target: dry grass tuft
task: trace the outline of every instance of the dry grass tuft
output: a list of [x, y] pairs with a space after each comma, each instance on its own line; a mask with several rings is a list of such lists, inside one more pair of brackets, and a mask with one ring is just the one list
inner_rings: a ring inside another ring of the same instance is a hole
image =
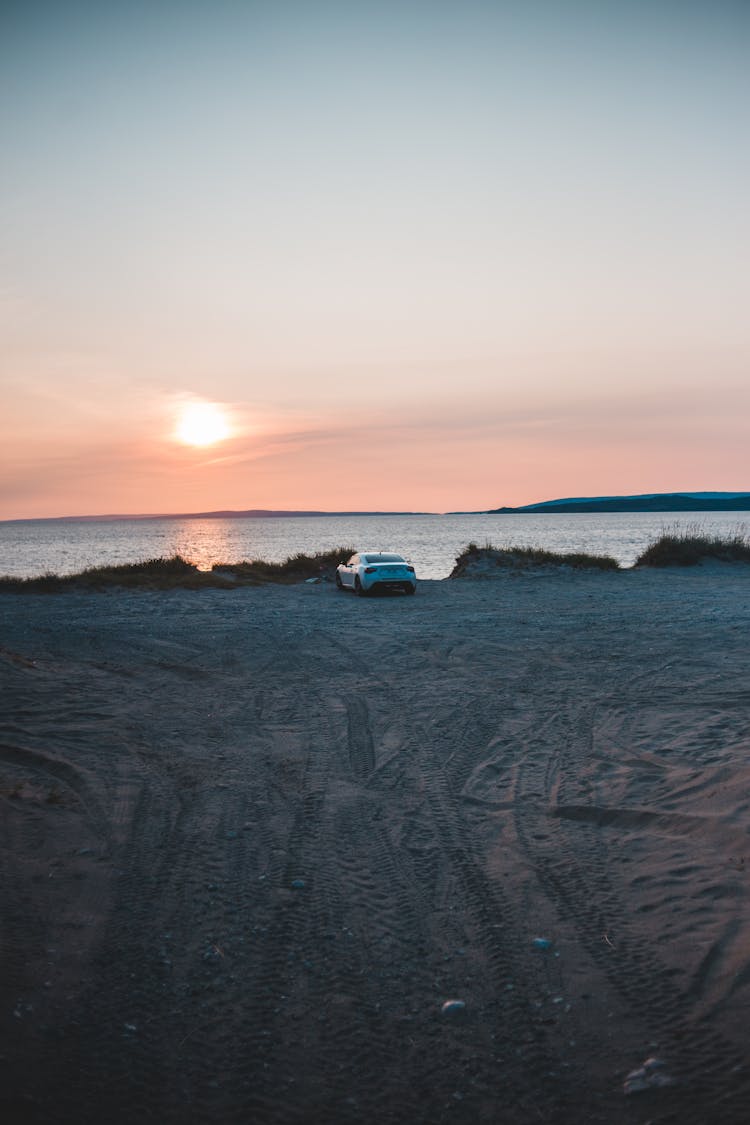
[[157, 558], [129, 564], [88, 568], [77, 574], [61, 576], [51, 573], [35, 578], [22, 579], [7, 577], [0, 578], [0, 592], [43, 593], [57, 593], [72, 590], [102, 590], [114, 588], [135, 588], [151, 590], [181, 588], [226, 587], [230, 584], [208, 573], [200, 572], [196, 566], [176, 554], [170, 558]]
[[51, 573], [33, 578], [0, 577], [0, 593], [59, 593], [67, 591], [102, 591], [115, 588], [153, 590], [218, 588], [231, 589], [238, 586], [271, 583], [292, 584], [314, 577], [326, 580], [332, 578], [336, 565], [352, 555], [355, 549], [344, 547], [310, 556], [300, 553], [282, 563], [269, 563], [258, 559], [231, 564], [217, 564], [209, 571], [199, 571], [197, 566], [178, 555], [121, 565], [89, 568], [77, 574], [61, 576]]
[[592, 569], [605, 571], [620, 570], [619, 565], [616, 560], [608, 556], [598, 556], [582, 553], [557, 553], [534, 547], [510, 547], [500, 548], [487, 543], [483, 548], [474, 543], [469, 543], [458, 557], [450, 578], [457, 578], [478, 573], [491, 574], [493, 569], [519, 571], [540, 568], [562, 568], [580, 570]]
[[699, 525], [690, 525], [684, 528], [674, 527], [665, 529], [660, 536], [647, 547], [636, 560], [635, 567], [680, 567], [696, 565], [706, 560], [736, 563], [750, 563], [750, 538], [741, 527], [735, 533], [723, 536], [710, 535]]

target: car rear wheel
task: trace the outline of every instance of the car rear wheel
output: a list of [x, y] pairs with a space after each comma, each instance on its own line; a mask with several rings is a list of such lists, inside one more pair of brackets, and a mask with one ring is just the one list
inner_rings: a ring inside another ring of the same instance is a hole
[[358, 574], [355, 578], [355, 591], [358, 596], [363, 597], [367, 595], [367, 591], [362, 587]]
[[405, 593], [408, 595], [414, 595], [416, 592], [416, 588], [410, 584], [407, 584], [404, 588]]

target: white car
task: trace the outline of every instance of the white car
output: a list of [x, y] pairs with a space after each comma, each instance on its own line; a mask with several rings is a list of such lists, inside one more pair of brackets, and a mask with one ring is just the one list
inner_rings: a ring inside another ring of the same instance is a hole
[[339, 589], [351, 589], [361, 596], [380, 590], [400, 590], [409, 595], [415, 594], [417, 581], [414, 568], [405, 561], [401, 555], [389, 553], [368, 552], [355, 554], [344, 564], [338, 565], [336, 573], [336, 584]]

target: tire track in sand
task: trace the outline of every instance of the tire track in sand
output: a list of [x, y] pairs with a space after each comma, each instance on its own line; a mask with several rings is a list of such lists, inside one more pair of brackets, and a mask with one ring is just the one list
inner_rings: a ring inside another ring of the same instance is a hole
[[689, 1125], [703, 1125], [721, 1105], [722, 1121], [740, 1123], [750, 1120], [750, 1078], [745, 1074], [746, 1059], [722, 1034], [694, 1018], [690, 994], [676, 984], [651, 939], [638, 932], [635, 916], [627, 909], [628, 895], [618, 878], [618, 864], [610, 853], [607, 836], [587, 818], [570, 819], [556, 813], [556, 801], [566, 808], [566, 788], [576, 778], [582, 754], [591, 754], [591, 716], [566, 714], [563, 710], [540, 729], [528, 731], [531, 741], [541, 738], [551, 746], [548, 755], [522, 754], [514, 778], [513, 803], [516, 835], [525, 855], [535, 868], [542, 890], [575, 927], [581, 945], [647, 1030], [644, 1039], [659, 1041], [659, 1053], [667, 1059], [680, 1101], [680, 1120]]

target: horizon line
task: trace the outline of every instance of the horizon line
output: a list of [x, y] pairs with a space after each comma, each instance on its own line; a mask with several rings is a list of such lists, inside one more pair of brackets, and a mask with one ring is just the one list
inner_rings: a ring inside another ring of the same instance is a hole
[[[425, 516], [503, 514], [499, 505], [495, 508], [452, 510], [439, 512], [419, 510], [336, 510], [304, 509], [220, 509], [196, 512], [110, 513], [27, 517], [23, 516], [0, 519], [0, 523], [33, 522], [59, 522], [123, 520], [195, 519], [341, 517], [394, 516]], [[569, 503], [589, 503], [676, 497], [684, 497], [698, 500], [705, 499], [731, 499], [750, 497], [750, 491], [686, 491], [652, 492], [633, 494], [613, 494], [579, 497], [565, 497], [505, 507], [505, 513], [518, 512]]]

